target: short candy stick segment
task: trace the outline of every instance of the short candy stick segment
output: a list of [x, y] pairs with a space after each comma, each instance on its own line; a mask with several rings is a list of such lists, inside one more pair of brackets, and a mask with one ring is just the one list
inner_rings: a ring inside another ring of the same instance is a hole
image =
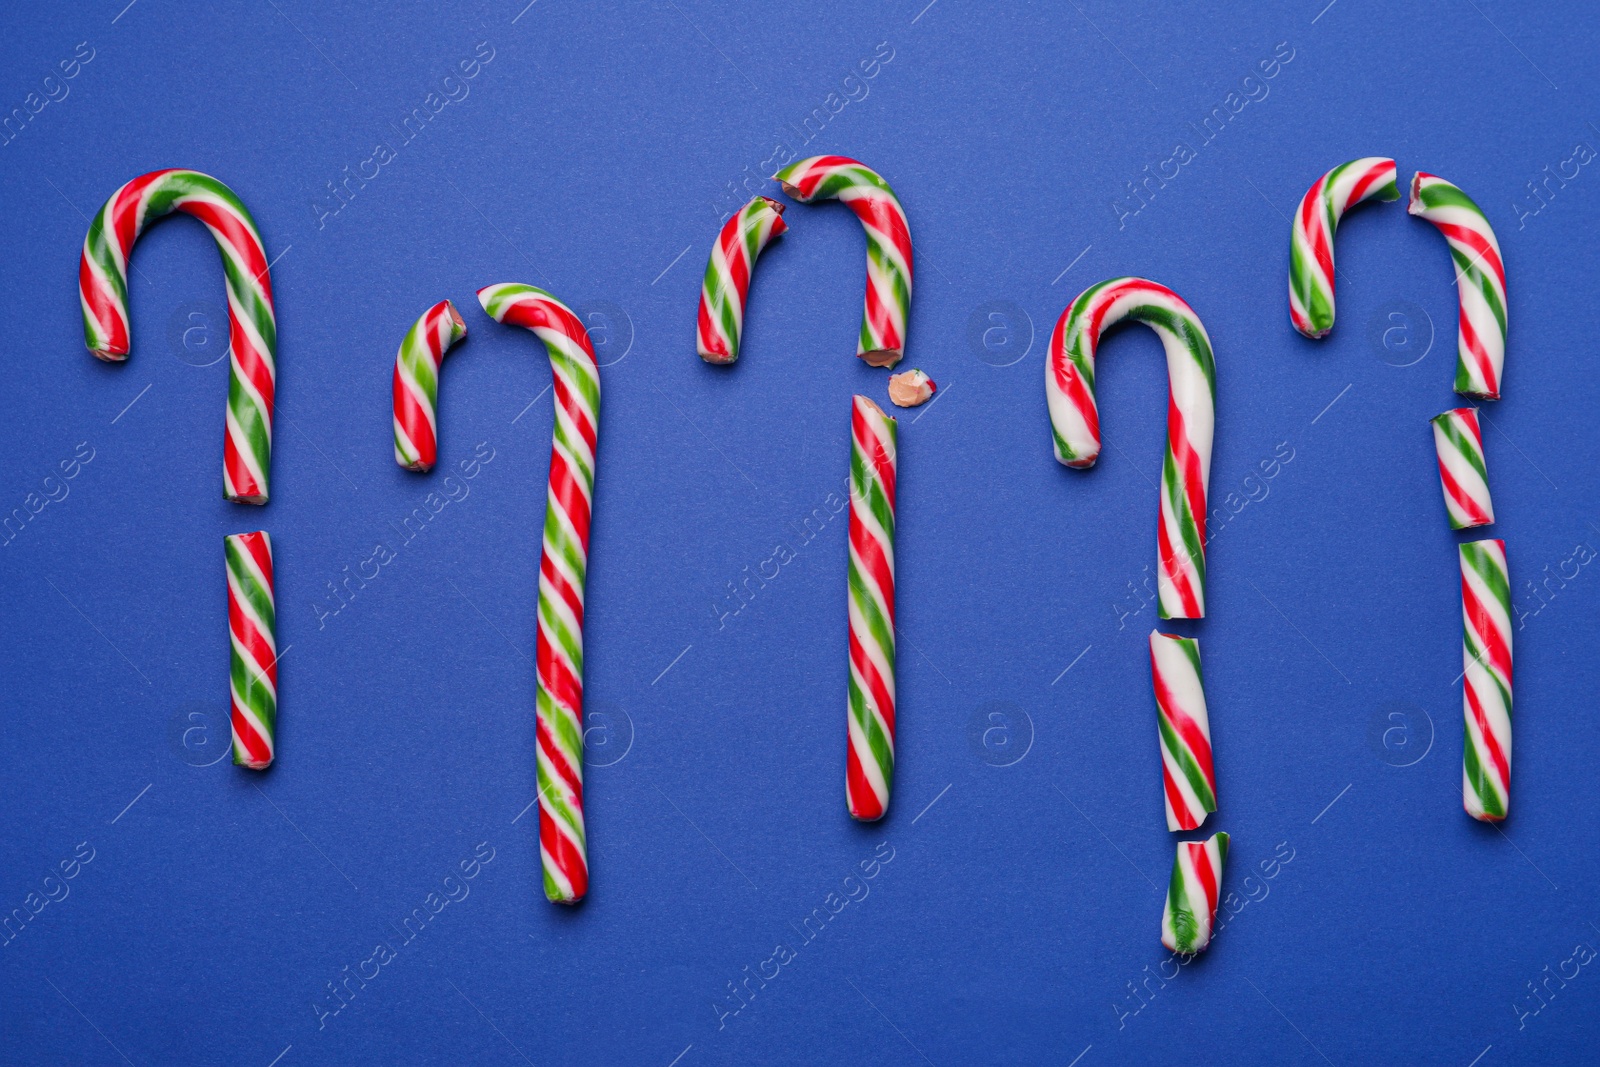
[[1206, 701], [1203, 687], [1199, 647], [1195, 639], [1151, 631], [1149, 639], [1153, 686], [1158, 709], [1158, 722], [1162, 761], [1166, 818], [1169, 831], [1185, 831], [1197, 829], [1216, 808], [1216, 787]]
[[398, 351], [393, 378], [393, 419], [395, 461], [401, 466], [411, 471], [426, 472], [435, 465], [437, 458], [437, 402], [440, 370], [445, 353], [466, 335], [465, 323], [450, 300], [444, 300], [428, 309], [408, 330]]
[[209, 228], [221, 253], [226, 282], [230, 327], [230, 369], [224, 449], [224, 495], [230, 501], [257, 504], [267, 503], [274, 405], [276, 326], [268, 261], [259, 231], [244, 204], [226, 185], [214, 178], [192, 170], [170, 169], [150, 172], [125, 184], [110, 197], [91, 224], [80, 259], [80, 296], [87, 348], [101, 360], [122, 361], [129, 353], [130, 327], [127, 287], [127, 266], [135, 242], [148, 222], [178, 210], [196, 217]]
[[545, 344], [553, 373], [554, 424], [540, 570], [536, 639], [537, 778], [544, 891], [551, 902], [575, 904], [585, 896], [588, 884], [583, 796], [583, 730], [582, 726], [584, 597], [596, 456], [600, 384], [595, 355], [583, 324], [566, 305], [542, 289], [520, 284], [497, 284], [480, 289], [478, 297], [485, 311], [501, 323], [528, 328]]
[[707, 363], [728, 364], [737, 360], [749, 286], [756, 260], [767, 245], [787, 230], [782, 214], [785, 205], [764, 196], [757, 196], [724, 223], [713, 246], [704, 276], [697, 319], [697, 352]]
[[1488, 220], [1470, 197], [1449, 181], [1418, 171], [1411, 184], [1408, 212], [1432, 223], [1446, 237], [1454, 264], [1459, 297], [1458, 360], [1454, 389], [1459, 394], [1490, 400], [1500, 399], [1507, 330], [1506, 277], [1499, 246]]
[[1143, 322], [1156, 331], [1165, 348], [1169, 377], [1167, 440], [1160, 491], [1158, 600], [1161, 619], [1204, 617], [1207, 492], [1214, 431], [1215, 368], [1212, 349], [1206, 330], [1191, 307], [1167, 287], [1139, 278], [1117, 278], [1087, 288], [1066, 308], [1054, 328], [1045, 369], [1047, 399], [1057, 460], [1074, 468], [1093, 467], [1102, 446], [1094, 388], [1096, 349], [1104, 332], [1126, 319]]
[[1431, 419], [1443, 494], [1451, 528], [1457, 530], [1491, 525], [1495, 520], [1488, 484], [1480, 423], [1477, 411], [1469, 407], [1447, 411]]
[[225, 536], [225, 552], [231, 656], [230, 684], [233, 763], [259, 771], [271, 765], [275, 757], [276, 665], [274, 574], [271, 539], [265, 531]]
[[1383, 157], [1366, 157], [1342, 164], [1323, 175], [1305, 193], [1292, 223], [1289, 297], [1292, 325], [1308, 338], [1322, 338], [1332, 330], [1335, 319], [1335, 285], [1334, 238], [1337, 225], [1345, 212], [1366, 200], [1394, 201], [1398, 199], [1395, 160]]
[[894, 768], [896, 639], [894, 617], [895, 556], [894, 551], [897, 462], [897, 423], [867, 397], [856, 395], [852, 404], [849, 520], [848, 609], [849, 656], [847, 802], [852, 817], [867, 822], [881, 818], [888, 808]]
[[1506, 818], [1509, 808], [1509, 779], [1512, 751], [1511, 722], [1512, 696], [1512, 640], [1508, 571], [1504, 540], [1495, 539], [1459, 544], [1463, 619], [1463, 683], [1465, 734], [1463, 773], [1463, 799], [1466, 812], [1479, 821], [1498, 822]]
[[874, 170], [851, 158], [830, 155], [807, 158], [785, 167], [773, 177], [781, 183], [786, 194], [803, 203], [838, 198], [858, 216], [866, 232], [868, 248], [865, 306], [856, 354], [871, 366], [894, 366], [905, 354], [907, 323], [913, 283], [913, 249], [905, 211], [889, 184]]
[[1220, 887], [1230, 840], [1228, 833], [1219, 832], [1206, 842], [1178, 842], [1162, 923], [1162, 944], [1171, 951], [1186, 954], [1198, 953], [1206, 949], [1212, 937], [1220, 896]]

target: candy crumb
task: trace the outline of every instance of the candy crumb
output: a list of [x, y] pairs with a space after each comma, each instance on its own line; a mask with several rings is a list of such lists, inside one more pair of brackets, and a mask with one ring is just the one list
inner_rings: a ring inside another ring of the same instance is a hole
[[936, 383], [918, 368], [890, 376], [888, 384], [889, 398], [895, 405], [906, 408], [918, 406], [932, 398], [937, 388]]

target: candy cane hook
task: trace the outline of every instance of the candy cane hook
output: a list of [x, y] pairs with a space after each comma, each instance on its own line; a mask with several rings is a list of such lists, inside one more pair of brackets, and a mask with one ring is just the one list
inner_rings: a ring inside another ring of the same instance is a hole
[[222, 257], [228, 297], [230, 331], [230, 369], [224, 452], [224, 496], [231, 501], [255, 504], [267, 503], [274, 405], [276, 328], [268, 261], [256, 224], [242, 201], [221, 181], [193, 170], [169, 169], [151, 172], [126, 183], [111, 196], [91, 223], [80, 260], [80, 294], [87, 347], [99, 359], [116, 362], [126, 359], [130, 348], [130, 321], [127, 290], [127, 265], [135, 243], [148, 222], [178, 210], [196, 217], [211, 231]]
[[393, 415], [394, 453], [397, 464], [411, 471], [427, 472], [437, 461], [437, 402], [440, 373], [444, 356], [453, 345], [465, 338], [467, 331], [460, 314], [448, 299], [428, 309], [407, 332], [397, 354], [393, 378]]
[[788, 230], [781, 216], [785, 205], [766, 197], [757, 196], [726, 221], [713, 245], [704, 276], [697, 319], [697, 352], [707, 363], [731, 364], [737, 359], [749, 286], [756, 261], [766, 246]]
[[1454, 389], [1459, 394], [1489, 400], [1500, 399], [1506, 342], [1507, 318], [1505, 270], [1497, 239], [1485, 215], [1468, 195], [1446, 180], [1419, 170], [1411, 183], [1407, 212], [1431, 222], [1446, 238], [1454, 266], [1459, 298], [1458, 335], [1458, 359]]
[[586, 895], [588, 880], [583, 795], [583, 729], [582, 725], [584, 597], [596, 456], [600, 383], [595, 355], [583, 323], [563, 302], [539, 288], [518, 284], [498, 284], [479, 289], [478, 298], [485, 311], [498, 322], [530, 329], [545, 345], [553, 373], [554, 423], [540, 569], [536, 640], [537, 776], [543, 882], [549, 901], [574, 905]]
[[1159, 334], [1166, 352], [1169, 377], [1168, 436], [1161, 483], [1158, 594], [1161, 619], [1204, 617], [1207, 492], [1214, 430], [1214, 359], [1208, 336], [1195, 311], [1170, 289], [1142, 278], [1117, 278], [1087, 288], [1064, 310], [1052, 334], [1046, 369], [1046, 391], [1057, 461], [1074, 468], [1093, 467], [1101, 448], [1098, 413], [1094, 391], [1096, 350], [1103, 333], [1126, 318], [1146, 323]]
[[871, 366], [892, 367], [904, 357], [913, 278], [913, 251], [906, 214], [892, 188], [876, 171], [851, 158], [833, 155], [812, 157], [793, 163], [774, 175], [787, 195], [803, 203], [838, 198], [858, 216], [866, 232], [868, 245], [867, 278], [864, 312], [858, 339], [857, 355]]
[[1325, 337], [1334, 327], [1335, 301], [1334, 234], [1340, 220], [1347, 211], [1368, 200], [1397, 201], [1396, 161], [1385, 157], [1366, 157], [1343, 164], [1327, 172], [1308, 189], [1296, 212], [1292, 227], [1289, 284], [1291, 322], [1301, 334], [1314, 339]]

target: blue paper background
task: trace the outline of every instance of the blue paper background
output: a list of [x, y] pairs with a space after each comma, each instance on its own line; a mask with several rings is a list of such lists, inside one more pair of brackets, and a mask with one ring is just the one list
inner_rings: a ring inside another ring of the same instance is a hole
[[[1593, 315], [1600, 180], [1592, 163], [1536, 201], [1527, 186], [1599, 142], [1593, 8], [1484, 0], [1207, 5], [712, 2], [241, 3], [13, 3], [0, 18], [0, 113], [21, 106], [81, 41], [94, 56], [0, 150], [1, 512], [11, 513], [84, 441], [94, 456], [0, 551], [0, 912], [64, 891], [0, 946], [0, 1061], [9, 1064], [768, 1063], [1592, 1063], [1600, 985], [1596, 786], [1597, 527]], [[694, 306], [711, 237], [780, 141], [799, 154], [842, 151], [881, 169], [908, 207], [919, 258], [909, 357], [942, 387], [934, 405], [901, 414], [899, 760], [892, 812], [879, 826], [854, 826], [844, 813], [844, 518], [802, 545], [793, 529], [843, 484], [851, 391], [883, 398], [884, 376], [852, 358], [862, 283], [860, 226], [839, 206], [789, 208], [792, 231], [762, 257], [739, 364], [709, 368], [692, 353]], [[1076, 291], [1120, 273], [1170, 284], [1202, 315], [1216, 347], [1219, 391], [1208, 619], [1168, 628], [1202, 637], [1222, 806], [1207, 826], [1234, 834], [1226, 886], [1247, 901], [1204, 957], [1162, 985], [1158, 924], [1174, 841], [1164, 828], [1145, 644], [1165, 382], [1154, 336], [1130, 329], [1101, 350], [1104, 459], [1088, 474], [1053, 461], [1040, 377], [1050, 325]], [[1287, 214], [1321, 171], [1367, 153], [1447, 176], [1477, 198], [1498, 230], [1511, 282], [1506, 400], [1484, 407], [1491, 480], [1518, 603], [1515, 805], [1502, 833], [1461, 814], [1457, 541], [1443, 519], [1427, 418], [1451, 406], [1456, 297], [1443, 240], [1396, 204], [1364, 207], [1340, 227], [1338, 329], [1312, 344], [1287, 325]], [[570, 912], [541, 898], [533, 799], [533, 603], [549, 435], [548, 367], [535, 339], [487, 320], [472, 292], [495, 280], [540, 283], [589, 315], [606, 368], [588, 605], [590, 899]], [[73, 276], [87, 218], [122, 181], [163, 165], [215, 173], [247, 201], [269, 244], [281, 342], [272, 503], [259, 511], [219, 499], [226, 332], [217, 256], [199, 224], [163, 222], [137, 246], [131, 360], [108, 367], [84, 352]], [[262, 527], [275, 538], [281, 667], [279, 765], [261, 775], [228, 764], [223, 534]], [[391, 460], [389, 375], [400, 336], [424, 307], [449, 296], [472, 332], [443, 373], [441, 469], [421, 478]], [[330, 992], [479, 848], [494, 858], [335, 1015]], [[408, 144], [394, 130], [479, 44], [493, 55]], [[1198, 155], [1134, 215], [1126, 187], [1181, 140]], [[335, 213], [329, 190], [382, 139], [397, 156]], [[723, 597], [783, 542], [797, 552], [736, 616]], [[330, 592], [383, 542], [396, 557], [339, 609]], [[795, 956], [742, 1007], [730, 992], [783, 943]], [[408, 543], [395, 527], [433, 491], [457, 496]], [[1209, 145], [1189, 125], [1254, 92]], [[800, 922], [856, 893], [808, 944]], [[494, 459], [446, 489], [479, 441]], [[1241, 88], [1279, 45], [1292, 60]]]

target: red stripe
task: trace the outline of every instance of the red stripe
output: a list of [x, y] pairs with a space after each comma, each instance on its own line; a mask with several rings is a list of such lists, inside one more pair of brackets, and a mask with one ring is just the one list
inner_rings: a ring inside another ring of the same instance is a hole
[[271, 290], [265, 253], [257, 238], [241, 217], [230, 208], [213, 204], [208, 201], [184, 199], [175, 204], [175, 209], [191, 215], [209, 226], [218, 240], [225, 243], [243, 263], [248, 276], [263, 287], [266, 302], [271, 303]]
[[1358, 203], [1366, 198], [1374, 188], [1394, 179], [1396, 168], [1394, 162], [1390, 161], [1374, 167], [1365, 172], [1352, 188], [1351, 194], [1347, 202], [1347, 207]]
[[89, 256], [85, 252], [80, 258], [80, 293], [90, 310], [92, 316], [105, 340], [103, 351], [110, 355], [126, 355], [129, 349], [128, 325], [120, 308], [112, 301], [110, 290], [94, 275]]
[[1505, 283], [1504, 269], [1498, 252], [1489, 242], [1486, 236], [1480, 232], [1460, 224], [1441, 222], [1434, 223], [1448, 240], [1467, 246], [1474, 253], [1470, 258], [1475, 262], [1480, 260], [1488, 264], [1497, 278], [1503, 290]]
[[553, 382], [556, 406], [567, 413], [592, 455], [596, 447], [597, 437], [596, 428], [590, 420], [589, 414], [567, 383], [560, 375], [555, 375]]
[[556, 702], [581, 716], [582, 698], [582, 679], [573, 673], [563, 656], [557, 652], [554, 641], [548, 636], [545, 626], [541, 623], [536, 629], [536, 665], [538, 682]]
[[1158, 706], [1178, 734], [1182, 742], [1193, 756], [1208, 784], [1215, 791], [1212, 747], [1197, 723], [1183, 708], [1168, 686], [1157, 665], [1155, 653], [1152, 648], [1151, 657], [1152, 677]]
[[269, 763], [272, 758], [272, 751], [269, 743], [246, 717], [236, 701], [231, 701], [231, 720], [234, 737], [245, 750], [247, 755], [252, 763], [262, 764]]
[[552, 447], [549, 480], [549, 493], [569, 518], [580, 544], [586, 553], [589, 539], [591, 513], [589, 500], [560, 450]]
[[1440, 477], [1446, 494], [1467, 517], [1469, 525], [1483, 525], [1491, 521], [1475, 499], [1468, 494], [1449, 473], [1442, 457], [1438, 462]]
[[394, 417], [416, 449], [419, 462], [424, 468], [430, 468], [435, 464], [437, 456], [437, 444], [433, 428], [426, 417], [426, 411], [403, 383], [398, 360], [393, 377]]
[[[1063, 312], [1052, 338], [1050, 359], [1057, 386], [1085, 423], [1087, 432], [1093, 443], [1088, 455], [1072, 461], [1074, 466], [1091, 466], [1100, 451], [1100, 432], [1097, 408], [1094, 397], [1089, 391], [1077, 365], [1067, 354], [1065, 345], [1066, 325], [1074, 310], [1075, 302]], [[1091, 337], [1088, 346], [1088, 357], [1092, 363], [1095, 343]]]
[[1186, 843], [1205, 898], [1207, 911], [1206, 926], [1209, 933], [1217, 909], [1218, 891], [1217, 872], [1212, 869], [1206, 843], [1202, 842]]
[[1179, 830], [1195, 830], [1200, 824], [1185, 802], [1173, 776], [1164, 766], [1163, 771], [1163, 784], [1168, 805], [1174, 814]]
[[536, 717], [536, 733], [539, 752], [547, 761], [560, 786], [574, 797], [576, 805], [581, 809], [582, 803], [582, 789], [581, 772], [570, 763], [563, 751], [557, 746], [551, 733], [550, 726], [545, 715], [539, 713]]
[[1509, 776], [1509, 761], [1490, 727], [1475, 688], [1468, 682], [1464, 688], [1466, 699], [1497, 777], [1497, 782], [1503, 792], [1508, 792]]
[[555, 566], [547, 552], [541, 555], [540, 574], [549, 584], [553, 593], [565, 604], [575, 617], [577, 626], [581, 632], [584, 608], [581, 596], [576, 589]]
[[1462, 583], [1463, 607], [1467, 622], [1485, 653], [1484, 665], [1504, 677], [1508, 685], [1511, 678], [1512, 654], [1505, 637], [1494, 622], [1486, 607], [1471, 590], [1467, 578], [1463, 574]]
[[853, 627], [849, 632], [849, 650], [850, 662], [859, 675], [866, 691], [865, 695], [882, 718], [887, 738], [892, 745], [895, 733], [895, 716], [894, 699], [888, 692], [882, 676], [869, 657], [856, 631]]
[[1331, 286], [1334, 276], [1332, 243], [1326, 225], [1326, 216], [1323, 206], [1326, 190], [1326, 175], [1323, 175], [1308, 191], [1301, 204], [1301, 221], [1311, 251], [1320, 270]]
[[254, 662], [252, 666], [260, 668], [276, 691], [276, 652], [258, 627], [245, 615], [241, 603], [230, 595], [229, 606], [229, 616], [230, 634]]
[[574, 899], [580, 899], [586, 895], [588, 886], [588, 872], [585, 856], [565, 835], [555, 820], [541, 806], [540, 813], [540, 838], [542, 847], [551, 857], [552, 861], [571, 887]]
[[868, 532], [863, 522], [858, 518], [855, 505], [852, 501], [849, 537], [851, 547], [860, 560], [862, 568], [882, 592], [889, 623], [894, 624], [894, 575], [883, 551], [883, 547], [875, 536]]
[[850, 813], [853, 817], [866, 821], [871, 821], [882, 817], [885, 809], [866, 778], [854, 744], [847, 748], [847, 797]]

